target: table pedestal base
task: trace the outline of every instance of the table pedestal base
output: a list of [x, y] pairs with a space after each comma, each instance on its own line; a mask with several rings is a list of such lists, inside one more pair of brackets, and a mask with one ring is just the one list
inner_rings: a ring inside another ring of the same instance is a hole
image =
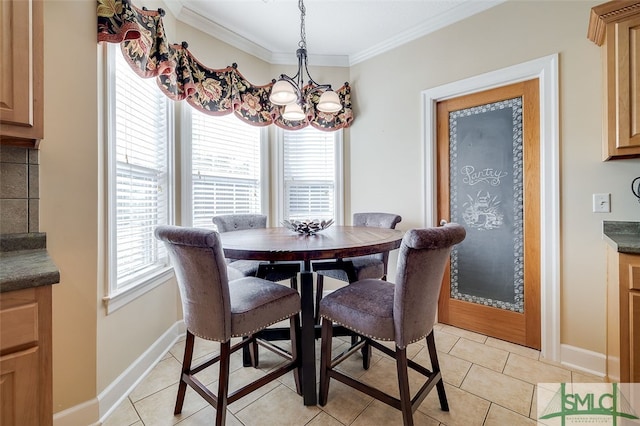
[[[321, 325], [315, 325], [314, 316], [313, 273], [305, 271], [301, 273], [301, 292], [302, 314], [301, 339], [302, 373], [302, 388], [304, 405], [311, 406], [316, 405], [317, 401], [315, 357], [315, 340], [320, 338], [321, 332]], [[279, 340], [290, 340], [290, 332], [289, 328], [268, 328], [257, 333], [257, 337], [266, 340], [276, 341]], [[352, 335], [352, 332], [341, 326], [334, 326], [333, 336], [340, 336]], [[248, 350], [243, 352], [243, 365], [246, 367], [251, 366], [251, 362]]]

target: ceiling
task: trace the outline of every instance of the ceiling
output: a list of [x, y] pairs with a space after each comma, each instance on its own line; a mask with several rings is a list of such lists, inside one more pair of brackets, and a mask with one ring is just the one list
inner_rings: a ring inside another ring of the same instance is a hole
[[[499, 4], [506, 0], [306, 0], [304, 4], [307, 47], [310, 65], [349, 66], [367, 59]], [[300, 39], [300, 12], [297, 0], [166, 0], [167, 6], [178, 19], [257, 57], [273, 64], [296, 64], [296, 53]]]

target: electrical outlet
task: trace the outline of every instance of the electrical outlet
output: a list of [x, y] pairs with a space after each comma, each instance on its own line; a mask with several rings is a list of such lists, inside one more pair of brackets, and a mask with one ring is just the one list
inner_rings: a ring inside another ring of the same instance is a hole
[[610, 206], [610, 193], [602, 193], [600, 194], [593, 194], [593, 212], [598, 213], [608, 213], [611, 211]]

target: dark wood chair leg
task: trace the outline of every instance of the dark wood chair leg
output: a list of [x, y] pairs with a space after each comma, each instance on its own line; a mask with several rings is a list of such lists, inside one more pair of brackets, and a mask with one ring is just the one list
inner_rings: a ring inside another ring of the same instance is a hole
[[[436, 373], [441, 371], [439, 364], [433, 331], [426, 337], [427, 348], [429, 352], [432, 368], [432, 372]], [[436, 386], [441, 407], [442, 411], [449, 411], [449, 408], [443, 381], [442, 378], [436, 385]]]
[[406, 348], [401, 349], [396, 346], [396, 359], [400, 399], [400, 409], [402, 412], [404, 426], [413, 426], [413, 414], [411, 405], [411, 398], [408, 380], [408, 363], [406, 353]]
[[[243, 363], [243, 367], [256, 366], [258, 366], [253, 364], [253, 360], [251, 356], [251, 352], [249, 346], [247, 345], [242, 348]], [[246, 337], [241, 338], [244, 340], [249, 339]]]
[[[255, 339], [248, 345], [251, 364], [254, 368], [258, 368], [259, 360], [259, 350], [257, 341]], [[250, 339], [253, 336], [249, 336]]]
[[363, 369], [368, 370], [370, 366], [371, 357], [372, 351], [371, 345], [368, 343], [364, 343], [366, 344], [362, 347], [361, 352], [363, 359], [362, 358], [363, 365]]
[[293, 371], [296, 391], [299, 395], [302, 395], [302, 379], [301, 356], [300, 358], [301, 350], [301, 339], [300, 341], [301, 333], [300, 320], [299, 315], [295, 315], [290, 318], [290, 327], [291, 351], [293, 359], [297, 366]]
[[320, 406], [325, 406], [327, 401], [329, 388], [329, 382], [330, 378], [328, 373], [331, 365], [331, 360], [333, 325], [331, 321], [326, 318], [322, 320], [321, 343], [321, 354], [320, 377], [320, 385], [318, 401]]
[[174, 410], [174, 414], [181, 414], [183, 404], [186, 392], [187, 384], [183, 377], [186, 374], [190, 374], [191, 365], [193, 353], [195, 337], [193, 334], [188, 331], [186, 333], [186, 339], [181, 374], [177, 396]]
[[323, 292], [323, 276], [319, 274], [316, 274], [316, 286], [315, 305], [315, 309], [314, 313], [315, 317], [315, 324], [319, 326], [320, 322], [319, 307]]
[[220, 354], [218, 393], [217, 395], [216, 416], [216, 426], [224, 426], [226, 421], [226, 417], [229, 375], [230, 351], [230, 341], [221, 343]]

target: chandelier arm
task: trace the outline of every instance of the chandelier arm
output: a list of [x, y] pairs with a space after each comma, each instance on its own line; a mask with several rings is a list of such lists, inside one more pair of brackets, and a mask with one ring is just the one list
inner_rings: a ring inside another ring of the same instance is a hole
[[307, 65], [306, 57], [305, 56], [304, 66], [304, 70], [305, 70], [309, 80], [309, 82], [312, 86], [312, 87], [311, 91], [326, 90], [331, 90], [331, 84], [320, 84], [315, 81], [311, 76], [311, 75], [308, 70]]

